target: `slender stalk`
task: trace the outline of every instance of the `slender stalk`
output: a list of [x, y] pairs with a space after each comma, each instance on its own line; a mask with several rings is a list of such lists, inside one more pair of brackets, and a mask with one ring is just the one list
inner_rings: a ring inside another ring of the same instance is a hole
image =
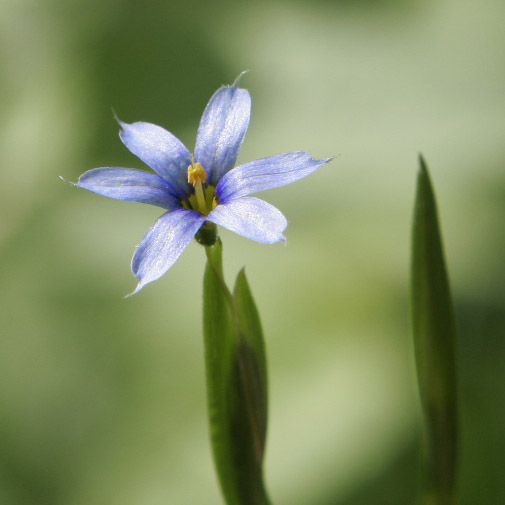
[[[232, 309], [234, 309], [235, 302], [233, 296], [227, 286], [221, 273], [221, 272], [215, 263], [211, 253], [211, 246], [205, 246], [205, 250], [208, 262], [212, 269], [218, 281], [223, 292], [226, 297], [230, 307], [234, 313], [237, 311]], [[220, 244], [220, 240], [218, 237], [217, 242], [218, 240]]]

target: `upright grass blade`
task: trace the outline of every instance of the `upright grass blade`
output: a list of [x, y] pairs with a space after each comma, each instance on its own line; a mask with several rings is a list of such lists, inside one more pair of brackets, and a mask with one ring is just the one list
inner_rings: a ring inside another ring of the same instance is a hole
[[456, 501], [455, 487], [456, 479], [458, 425], [456, 372], [455, 357], [456, 334], [453, 310], [438, 221], [436, 203], [427, 167], [421, 156], [418, 177], [412, 236], [411, 280], [410, 292], [411, 319], [419, 388], [426, 427], [425, 468], [425, 480], [422, 501], [423, 505], [454, 505]]
[[215, 464], [222, 492], [228, 505], [268, 505], [269, 501], [264, 489], [262, 467], [267, 425], [267, 390], [265, 353], [260, 320], [243, 270], [239, 273], [233, 295], [224, 284], [222, 269], [222, 245], [218, 240], [215, 246], [206, 248], [208, 260], [204, 278], [204, 335], [210, 432]]

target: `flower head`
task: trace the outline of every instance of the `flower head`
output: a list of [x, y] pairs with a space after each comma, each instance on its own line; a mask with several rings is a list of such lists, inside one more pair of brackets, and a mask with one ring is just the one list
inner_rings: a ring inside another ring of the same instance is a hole
[[284, 240], [283, 232], [287, 225], [286, 219], [278, 209], [260, 199], [248, 196], [253, 193], [291, 183], [308, 175], [332, 159], [314, 160], [306, 152], [292, 152], [265, 158], [234, 167], [250, 118], [251, 100], [248, 91], [238, 87], [240, 76], [233, 85], [220, 87], [211, 98], [200, 121], [193, 155], [175, 136], [159, 126], [143, 122], [129, 124], [118, 121], [122, 129], [119, 134], [126, 147], [152, 169], [155, 173], [129, 168], [109, 167], [90, 170], [81, 175], [76, 185], [102, 195], [115, 199], [153, 204], [167, 210], [146, 233], [132, 258], [132, 271], [139, 280], [135, 293], [151, 282], [159, 278], [174, 264], [190, 241], [195, 237], [207, 245], [211, 245], [217, 224], [257, 242], [270, 243]]

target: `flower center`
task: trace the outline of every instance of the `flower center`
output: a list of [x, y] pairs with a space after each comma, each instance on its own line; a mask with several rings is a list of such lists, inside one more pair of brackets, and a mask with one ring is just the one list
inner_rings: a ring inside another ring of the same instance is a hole
[[207, 216], [217, 205], [217, 200], [215, 196], [215, 187], [211, 185], [204, 187], [203, 185], [207, 180], [207, 173], [199, 162], [193, 162], [187, 169], [187, 179], [189, 184], [193, 185], [195, 192], [189, 197], [187, 201], [182, 202], [183, 207], [200, 212], [203, 215]]
[[207, 174], [201, 164], [197, 162], [193, 162], [193, 164], [189, 165], [187, 169], [188, 182], [194, 186], [195, 186], [199, 183], [207, 181]]

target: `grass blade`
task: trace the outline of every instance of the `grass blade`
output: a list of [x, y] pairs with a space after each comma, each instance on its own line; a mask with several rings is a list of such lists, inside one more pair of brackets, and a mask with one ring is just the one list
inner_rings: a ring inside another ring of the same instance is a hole
[[456, 370], [455, 359], [456, 331], [452, 304], [437, 214], [436, 202], [427, 167], [422, 157], [420, 157], [420, 170], [418, 175], [412, 237], [411, 282], [410, 300], [411, 304], [411, 323], [414, 343], [419, 389], [426, 426], [425, 469], [425, 485], [422, 502], [426, 505], [454, 505], [456, 501], [455, 492], [458, 427]]

